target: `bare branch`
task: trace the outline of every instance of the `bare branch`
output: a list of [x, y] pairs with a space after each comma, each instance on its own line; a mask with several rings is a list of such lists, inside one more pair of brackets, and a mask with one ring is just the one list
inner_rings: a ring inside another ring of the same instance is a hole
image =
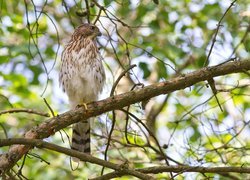
[[110, 95], [111, 96], [113, 96], [115, 91], [115, 89], [119, 82], [122, 78], [124, 76], [125, 76], [126, 73], [133, 68], [137, 66], [134, 64], [132, 65], [126, 69], [122, 72], [114, 83], [111, 90]]
[[[147, 180], [148, 179], [153, 179], [151, 176], [138, 172], [130, 168], [125, 166], [122, 163], [121, 165], [102, 160], [87, 154], [71, 149], [63, 147], [53, 144], [37, 139], [30, 139], [20, 138], [16, 139], [12, 138], [14, 139], [0, 139], [0, 147], [5, 146], [9, 146], [15, 144], [22, 144], [27, 145], [31, 147], [44, 148], [54, 151], [66, 154], [72, 157], [75, 157], [83, 161], [88, 162], [106, 167], [115, 170], [118, 174], [125, 175], [130, 175], [143, 179]], [[1, 157], [3, 157], [7, 158], [7, 156], [5, 155], [1, 155]]]
[[222, 25], [221, 26], [222, 21], [226, 15], [232, 7], [236, 2], [238, 0], [234, 0], [226, 10], [225, 12], [220, 19], [218, 25], [217, 23], [217, 27], [216, 29], [213, 37], [211, 46], [208, 54], [206, 59], [204, 63], [204, 66], [207, 66], [209, 63], [209, 59], [211, 54], [216, 41], [216, 38], [218, 34], [219, 30]]
[[45, 98], [43, 98], [44, 102], [50, 111], [53, 117], [55, 117], [55, 114], [53, 110]]
[[27, 113], [34, 114], [46, 117], [50, 117], [51, 116], [47, 113], [40, 112], [35, 110], [29, 109], [12, 109], [8, 110], [0, 111], [0, 115], [11, 113], [18, 113], [23, 112]]
[[176, 172], [174, 173], [183, 172], [191, 172], [208, 173], [219, 173], [217, 174], [224, 173], [230, 173], [228, 172], [234, 173], [232, 172], [239, 173], [250, 173], [250, 168], [246, 167], [209, 167], [191, 166], [158, 166], [154, 167], [145, 168], [139, 169], [135, 169], [138, 170], [140, 172], [145, 173], [149, 173], [156, 174], [164, 172]]

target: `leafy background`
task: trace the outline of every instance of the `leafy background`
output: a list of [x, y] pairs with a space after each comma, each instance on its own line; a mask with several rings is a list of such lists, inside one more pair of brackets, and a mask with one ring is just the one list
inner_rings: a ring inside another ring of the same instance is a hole
[[[105, 98], [109, 96], [113, 83], [122, 71], [134, 63], [138, 66], [120, 81], [116, 90], [116, 94], [129, 91], [134, 87], [141, 88], [141, 84], [147, 85], [166, 80], [181, 74], [190, 72], [203, 67], [208, 55], [219, 20], [225, 15], [221, 22], [216, 40], [209, 59], [209, 65], [215, 65], [226, 61], [232, 58], [243, 60], [249, 58], [250, 39], [248, 34], [250, 25], [249, 20], [250, 0], [238, 1], [225, 13], [232, 2], [228, 0], [205, 0], [199, 1], [193, 0], [177, 1], [161, 0], [158, 5], [151, 0], [135, 1], [121, 1], [102, 0], [89, 3], [90, 21], [94, 22], [98, 18], [96, 24], [104, 34], [98, 41], [104, 61], [107, 78], [106, 87], [100, 98]], [[250, 139], [249, 124], [250, 120], [249, 75], [242, 73], [215, 78], [216, 86], [219, 92], [217, 96], [223, 112], [219, 107], [211, 88], [207, 87], [207, 82], [199, 83], [189, 88], [166, 95], [162, 95], [148, 101], [144, 112], [140, 103], [130, 106], [129, 111], [148, 125], [164, 148], [164, 152], [175, 161], [170, 161], [171, 165], [182, 164], [200, 166], [248, 166], [250, 159], [249, 155]], [[0, 0], [0, 8], [0, 107], [1, 111], [16, 108], [34, 109], [38, 111], [52, 113], [44, 101], [44, 97], [55, 114], [59, 114], [69, 109], [66, 96], [58, 86], [58, 72], [62, 50], [76, 26], [87, 21], [87, 16], [83, 16], [87, 9], [86, 1], [60, 0], [36, 0], [30, 1]], [[121, 164], [127, 161], [131, 167], [137, 168], [165, 164], [157, 150], [157, 146], [153, 141], [148, 145], [148, 132], [132, 118], [128, 120], [128, 134], [124, 134], [126, 114], [116, 111], [116, 123], [108, 153], [108, 160]], [[90, 164], [80, 164], [77, 170], [71, 171], [70, 158], [62, 154], [40, 149], [33, 149], [26, 158], [18, 162], [19, 165], [25, 161], [22, 171], [23, 175], [31, 179], [57, 179], [59, 174], [64, 179], [94, 177], [100, 174], [102, 167]], [[44, 121], [46, 117], [24, 113], [0, 115], [0, 137], [21, 137], [25, 131]], [[107, 140], [113, 117], [111, 112], [97, 118], [93, 125], [93, 155], [103, 159]], [[69, 147], [70, 127], [45, 140], [53, 143]], [[211, 177], [222, 178], [227, 175], [211, 174], [185, 173], [177, 176], [178, 179], [187, 179]], [[158, 179], [169, 177], [167, 173], [157, 175]], [[8, 148], [0, 148], [1, 153], [6, 152]], [[238, 178], [248, 178], [243, 174], [239, 174]], [[100, 9], [99, 4], [105, 9], [98, 15]], [[16, 166], [16, 173], [20, 167]], [[132, 177], [123, 177], [124, 180]], [[105, 172], [111, 171], [105, 168]]]

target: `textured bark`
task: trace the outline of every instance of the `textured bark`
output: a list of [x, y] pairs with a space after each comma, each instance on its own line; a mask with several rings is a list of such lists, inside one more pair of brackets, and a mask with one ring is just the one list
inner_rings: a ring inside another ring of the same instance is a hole
[[[52, 135], [56, 132], [72, 124], [91, 117], [96, 116], [109, 111], [122, 108], [129, 105], [163, 94], [171, 93], [172, 92], [189, 87], [199, 82], [208, 80], [214, 77], [220, 76], [233, 73], [245, 72], [250, 70], [250, 60], [243, 61], [238, 61], [228, 62], [224, 64], [220, 65], [203, 68], [199, 70], [162, 82], [147, 86], [141, 89], [135, 90], [125, 93], [108, 98], [100, 101], [87, 104], [88, 109], [80, 108], [73, 110], [67, 112], [57, 116], [49, 119], [25, 133], [25, 138], [30, 139], [41, 139], [46, 138]], [[14, 166], [17, 161], [26, 153], [33, 147], [26, 145], [15, 145], [10, 148], [8, 153], [0, 155], [0, 173], [7, 171]]]

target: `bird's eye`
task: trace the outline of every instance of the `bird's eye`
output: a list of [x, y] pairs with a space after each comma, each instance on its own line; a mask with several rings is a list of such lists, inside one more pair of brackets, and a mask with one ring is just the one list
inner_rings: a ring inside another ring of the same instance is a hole
[[90, 28], [91, 30], [95, 30], [95, 26], [91, 26]]

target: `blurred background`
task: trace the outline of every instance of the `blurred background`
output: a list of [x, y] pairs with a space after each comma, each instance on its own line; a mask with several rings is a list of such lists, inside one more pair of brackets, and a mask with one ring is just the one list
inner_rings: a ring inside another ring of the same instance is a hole
[[[249, 60], [250, 40], [249, 34], [250, 28], [250, 0], [241, 1], [217, 0], [182, 0], [173, 1], [167, 0], [155, 1], [149, 0], [136, 1], [123, 0], [26, 0], [22, 1], [8, 0], [0, 0], [0, 112], [18, 108], [32, 109], [52, 115], [49, 106], [56, 115], [68, 111], [69, 107], [67, 97], [59, 87], [58, 76], [61, 54], [75, 28], [82, 23], [90, 22], [96, 24], [103, 34], [98, 40], [107, 78], [104, 91], [100, 96], [100, 100], [109, 97], [114, 83], [121, 73], [135, 64], [133, 68], [119, 81], [114, 94], [118, 94], [141, 88], [147, 85], [167, 80], [177, 76], [197, 70], [207, 65], [216, 65], [231, 60]], [[200, 82], [191, 87], [129, 106], [122, 111], [109, 112], [98, 117], [92, 124], [92, 155], [103, 159], [112, 124], [115, 122], [110, 144], [106, 154], [107, 159], [118, 164], [128, 163], [131, 168], [149, 167], [155, 165], [164, 165], [166, 156], [171, 165], [186, 165], [211, 167], [216, 166], [249, 166], [250, 158], [250, 85], [249, 73], [239, 73], [214, 78], [217, 91], [218, 102], [207, 82]], [[40, 179], [58, 179], [59, 175], [64, 179], [77, 179], [92, 178], [100, 175], [102, 167], [88, 163], [81, 163], [76, 171], [72, 171], [69, 156], [42, 149], [34, 149], [13, 168], [16, 173], [23, 161], [22, 175], [18, 175], [17, 178]], [[0, 138], [21, 137], [28, 130], [46, 120], [47, 117], [26, 113], [0, 114]], [[250, 176], [230, 173], [218, 174], [183, 173], [176, 176], [177, 179], [202, 179], [208, 178], [221, 179], [225, 178], [246, 179]], [[62, 146], [69, 147], [70, 126], [45, 140]], [[169, 178], [169, 173], [162, 173], [155, 176], [159, 179]], [[0, 148], [0, 153], [7, 152], [8, 147]], [[120, 179], [130, 179], [133, 177], [125, 176]], [[112, 171], [106, 168], [105, 173]], [[45, 103], [45, 98], [49, 105]]]

